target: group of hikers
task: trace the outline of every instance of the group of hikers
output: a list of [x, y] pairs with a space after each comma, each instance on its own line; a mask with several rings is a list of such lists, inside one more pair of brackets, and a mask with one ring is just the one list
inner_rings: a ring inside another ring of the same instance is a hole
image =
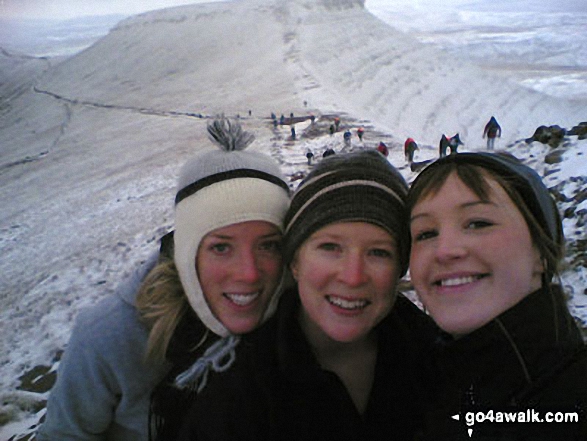
[[[273, 157], [246, 148], [255, 139], [236, 122], [219, 117], [208, 126], [209, 137], [218, 147], [203, 148], [181, 168], [177, 186], [174, 231], [162, 239], [160, 249], [113, 295], [78, 315], [47, 404], [46, 420], [37, 433], [37, 440], [375, 440], [585, 440], [587, 436], [587, 350], [580, 330], [569, 311], [558, 273], [565, 248], [562, 224], [555, 202], [537, 173], [509, 154], [492, 152], [456, 153], [437, 159], [420, 172], [410, 186], [384, 155], [374, 149], [330, 155], [317, 163], [293, 192]], [[399, 292], [400, 281], [408, 273], [421, 307]], [[560, 422], [551, 424], [524, 420], [529, 411]], [[497, 413], [517, 416], [517, 424], [497, 419]]]
[[[459, 133], [456, 133], [455, 135], [449, 138], [444, 134], [442, 134], [439, 145], [439, 157], [443, 157], [449, 154], [458, 153], [458, 147], [465, 144], [461, 141]], [[487, 151], [494, 151], [495, 142], [495, 138], [501, 137], [501, 127], [493, 115], [491, 117], [487, 124], [485, 125], [482, 138], [487, 138]], [[404, 152], [407, 163], [413, 163], [415, 151], [419, 149], [417, 144], [413, 138], [407, 138], [404, 144]]]

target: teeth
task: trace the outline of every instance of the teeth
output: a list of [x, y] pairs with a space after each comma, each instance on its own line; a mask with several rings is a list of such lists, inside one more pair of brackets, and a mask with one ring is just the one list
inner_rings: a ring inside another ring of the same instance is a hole
[[338, 297], [334, 297], [328, 296], [327, 299], [330, 303], [341, 308], [351, 310], [360, 309], [366, 307], [369, 301], [364, 300], [348, 300]]
[[256, 293], [245, 294], [241, 294], [225, 293], [225, 296], [234, 303], [240, 306], [245, 306], [253, 302], [260, 294], [259, 292], [254, 292]]
[[467, 277], [462, 277], [458, 278], [446, 279], [440, 281], [437, 283], [441, 286], [455, 286], [462, 285], [474, 282], [475, 280], [479, 279], [479, 277], [469, 276]]

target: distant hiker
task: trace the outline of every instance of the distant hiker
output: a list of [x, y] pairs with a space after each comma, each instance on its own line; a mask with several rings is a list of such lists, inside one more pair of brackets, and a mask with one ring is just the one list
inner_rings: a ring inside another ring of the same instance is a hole
[[276, 119], [276, 114], [272, 112], [271, 115], [271, 119], [274, 120]]
[[459, 145], [464, 145], [460, 138], [459, 134], [457, 132], [452, 138], [448, 138], [443, 134], [440, 141], [439, 146], [439, 157], [443, 157], [447, 155], [447, 150], [450, 149], [450, 154], [458, 153], [457, 150]]
[[252, 110], [249, 109], [248, 111], [248, 115], [251, 116], [252, 114]]
[[323, 156], [323, 158], [325, 158], [329, 156], [334, 155], [335, 153], [334, 149], [330, 148], [328, 148], [324, 151]]
[[281, 113], [280, 120], [280, 125], [284, 125], [285, 121], [285, 116], [282, 114]]
[[307, 148], [306, 151], [307, 164], [310, 165], [311, 165], [312, 160], [314, 157], [314, 155], [311, 149], [309, 148]]
[[487, 135], [487, 150], [494, 150], [495, 137], [501, 137], [501, 128], [494, 116], [491, 116], [489, 121], [484, 128], [483, 137], [484, 139]]
[[351, 134], [350, 130], [346, 130], [343, 135], [343, 138], [346, 145], [350, 144], [352, 134]]
[[276, 119], [271, 120], [273, 121], [273, 125], [274, 129], [276, 129], [278, 125], [278, 123]]
[[231, 365], [235, 359], [230, 357], [240, 340], [239, 334], [248, 333], [266, 321], [275, 309], [283, 279], [281, 250], [283, 222], [289, 202], [289, 186], [278, 165], [269, 155], [244, 149], [255, 139], [237, 123], [221, 118], [208, 125], [208, 133], [220, 148], [195, 146], [196, 154], [181, 168], [175, 198], [175, 231], [162, 238], [160, 252], [155, 252], [115, 292], [79, 314], [58, 370], [57, 379], [48, 399], [46, 418], [35, 438], [39, 441], [72, 440], [126, 440], [175, 439], [184, 413], [197, 391], [204, 389], [208, 378]]
[[335, 127], [334, 124], [331, 124], [329, 128], [329, 131], [330, 135], [333, 135], [335, 131]]
[[388, 148], [384, 142], [380, 142], [377, 148], [377, 152], [378, 151], [386, 157], [388, 156], [389, 152]]
[[290, 114], [290, 119], [293, 119], [294, 118], [294, 114], [292, 111]]
[[406, 161], [410, 164], [413, 162], [414, 156], [415, 151], [419, 149], [417, 144], [413, 138], [407, 138], [404, 144], [404, 152]]
[[310, 115], [311, 124], [314, 124], [315, 120], [315, 115], [311, 114]]
[[334, 119], [335, 131], [338, 131], [340, 126], [340, 118], [336, 117]]
[[295, 126], [292, 125], [291, 128], [291, 136], [294, 141], [296, 139], [296, 135]]
[[303, 102], [305, 108], [306, 106], [307, 108], [308, 103], [305, 99]]
[[357, 135], [360, 141], [364, 140], [363, 139], [364, 131], [363, 127], [359, 127], [357, 130]]

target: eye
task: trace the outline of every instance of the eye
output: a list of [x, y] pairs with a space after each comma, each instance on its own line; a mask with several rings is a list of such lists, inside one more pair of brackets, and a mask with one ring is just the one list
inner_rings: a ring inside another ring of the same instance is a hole
[[412, 234], [413, 240], [417, 242], [427, 240], [435, 237], [439, 234], [436, 230], [432, 229], [428, 230], [425, 230], [415, 233]]
[[489, 227], [494, 225], [494, 223], [490, 221], [486, 220], [472, 220], [467, 223], [466, 226], [467, 229], [480, 229]]
[[259, 246], [259, 250], [277, 253], [281, 252], [282, 248], [282, 244], [281, 240], [272, 239], [272, 240], [263, 241]]
[[209, 250], [215, 253], [220, 255], [228, 253], [230, 249], [230, 245], [227, 243], [216, 243], [209, 246]]
[[318, 244], [317, 248], [321, 250], [328, 251], [340, 251], [341, 248], [339, 244], [332, 242], [324, 242], [319, 244]]
[[394, 257], [394, 256], [393, 252], [387, 249], [383, 248], [377, 248], [369, 250], [369, 254], [376, 257], [387, 258], [389, 259]]

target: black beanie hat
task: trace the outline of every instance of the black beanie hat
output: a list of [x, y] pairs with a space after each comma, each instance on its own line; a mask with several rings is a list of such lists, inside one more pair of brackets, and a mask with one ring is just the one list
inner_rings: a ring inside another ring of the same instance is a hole
[[395, 239], [398, 247], [401, 276], [405, 275], [409, 264], [410, 238], [405, 200], [408, 188], [406, 182], [400, 173], [379, 152], [370, 150], [353, 153], [334, 155], [322, 160], [300, 184], [295, 193], [285, 218], [284, 257], [286, 263], [290, 265], [297, 250], [308, 237], [321, 228], [330, 224], [340, 222], [367, 222], [383, 228]]
[[524, 164], [514, 156], [508, 153], [467, 152], [447, 156], [437, 160], [424, 169], [412, 184], [413, 188], [419, 179], [438, 167], [449, 163], [474, 165], [488, 170], [508, 181], [523, 200], [529, 210], [537, 221], [545, 227], [545, 231], [557, 245], [562, 245], [564, 241], [561, 219], [555, 202], [546, 186], [536, 171]]

